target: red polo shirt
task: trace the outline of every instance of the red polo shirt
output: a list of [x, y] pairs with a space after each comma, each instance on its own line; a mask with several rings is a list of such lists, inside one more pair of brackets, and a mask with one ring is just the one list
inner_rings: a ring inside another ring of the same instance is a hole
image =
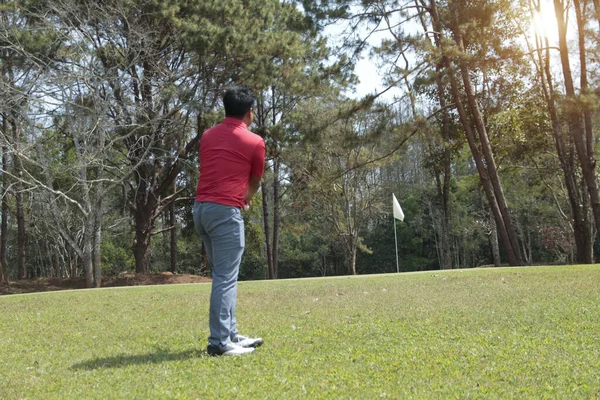
[[200, 155], [200, 175], [196, 195], [196, 202], [212, 202], [235, 207], [243, 207], [245, 194], [248, 187], [251, 176], [258, 177], [263, 176], [265, 161], [265, 147], [264, 140], [259, 136], [249, 131], [247, 125], [239, 119], [227, 117], [221, 123], [206, 131], [201, 138], [199, 151]]

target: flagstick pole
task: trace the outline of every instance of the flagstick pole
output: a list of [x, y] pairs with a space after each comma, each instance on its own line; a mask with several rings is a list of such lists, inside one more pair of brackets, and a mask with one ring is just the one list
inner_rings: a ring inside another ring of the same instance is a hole
[[397, 273], [399, 273], [399, 269], [398, 252], [397, 238], [396, 225], [396, 218], [394, 217], [393, 219], [394, 225], [395, 241], [396, 255]]

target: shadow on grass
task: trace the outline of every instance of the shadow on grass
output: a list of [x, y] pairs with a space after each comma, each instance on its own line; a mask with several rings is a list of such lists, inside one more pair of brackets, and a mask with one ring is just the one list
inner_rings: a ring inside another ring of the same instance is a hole
[[97, 358], [75, 364], [70, 368], [77, 370], [89, 370], [105, 368], [122, 368], [130, 365], [157, 364], [165, 362], [185, 360], [192, 358], [199, 358], [210, 357], [205, 350], [194, 349], [181, 352], [175, 353], [162, 349], [157, 349], [159, 350], [146, 354], [130, 355], [124, 354], [111, 357]]

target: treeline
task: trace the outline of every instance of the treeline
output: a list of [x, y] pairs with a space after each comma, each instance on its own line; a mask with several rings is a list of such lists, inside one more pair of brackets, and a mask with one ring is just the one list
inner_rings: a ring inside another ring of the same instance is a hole
[[[598, 110], [598, 12], [595, 1], [438, 1], [434, 0], [334, 2], [259, 0], [115, 0], [97, 1], [63, 0], [0, 0], [0, 145], [2, 153], [0, 259], [2, 280], [55, 276], [85, 276], [88, 287], [101, 286], [102, 274], [167, 271], [204, 274], [210, 271], [191, 217], [198, 167], [197, 148], [202, 132], [223, 118], [220, 99], [223, 89], [236, 83], [251, 87], [258, 97], [253, 130], [266, 138], [267, 167], [259, 195], [246, 218], [246, 252], [240, 273], [244, 280], [396, 271], [394, 227], [397, 223], [401, 271], [511, 264], [593, 262], [600, 217], [600, 196], [595, 162]], [[353, 66], [364, 55], [378, 62], [385, 83], [398, 94], [392, 98], [385, 89], [359, 100], [352, 94], [357, 84]], [[398, 196], [407, 217], [404, 222], [393, 222], [390, 194]], [[548, 14], [557, 22], [540, 24], [533, 23]], [[326, 35], [332, 25], [337, 26], [335, 39]]]

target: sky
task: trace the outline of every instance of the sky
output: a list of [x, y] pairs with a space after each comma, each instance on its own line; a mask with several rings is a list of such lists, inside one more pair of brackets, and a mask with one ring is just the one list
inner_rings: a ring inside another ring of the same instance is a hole
[[[363, 52], [362, 57], [355, 65], [355, 73], [360, 81], [354, 89], [346, 92], [349, 97], [358, 99], [370, 94], [384, 90], [386, 87], [383, 83], [382, 77], [385, 76], [385, 71], [377, 66], [377, 60], [370, 56], [368, 50]], [[330, 47], [337, 47], [341, 45], [343, 36], [347, 34], [347, 25], [343, 24], [339, 24], [326, 27], [324, 34], [327, 38]], [[389, 33], [380, 32], [371, 35], [368, 43], [372, 46], [377, 46], [384, 39], [389, 37]], [[392, 100], [394, 95], [398, 95], [402, 91], [398, 90], [391, 90], [382, 95], [382, 99]], [[367, 32], [365, 28], [363, 36], [367, 36]]]

